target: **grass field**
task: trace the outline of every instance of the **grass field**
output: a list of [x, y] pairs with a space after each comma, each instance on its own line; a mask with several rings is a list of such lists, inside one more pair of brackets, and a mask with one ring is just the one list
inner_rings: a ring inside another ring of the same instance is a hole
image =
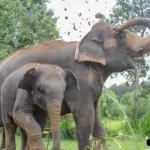
[[[122, 141], [119, 141], [119, 145], [114, 141], [112, 141], [108, 140], [108, 142], [109, 150], [146, 150], [145, 145], [145, 140], [140, 138], [141, 139], [137, 139], [138, 138], [134, 139]], [[61, 140], [61, 148], [65, 150], [77, 150], [77, 142], [74, 140]], [[20, 142], [21, 144], [20, 138], [21, 137], [17, 136], [16, 137], [17, 150], [20, 150]], [[44, 139], [45, 146], [47, 146], [47, 139]], [[49, 149], [51, 148], [52, 144], [51, 140], [49, 144]], [[0, 140], [1, 142], [1, 138]]]
[[[131, 137], [131, 138], [127, 140], [127, 139], [123, 141], [124, 140], [118, 140], [117, 142], [113, 139], [115, 138], [108, 138], [107, 142], [109, 149], [110, 150], [149, 150], [146, 147], [146, 140], [143, 138], [136, 136], [135, 137]], [[63, 140], [62, 138], [61, 143], [61, 148], [65, 150], [75, 150], [79, 149], [77, 147], [77, 141], [73, 140]], [[105, 121], [105, 127], [106, 127], [114, 131], [118, 131], [121, 130], [122, 124], [122, 122], [117, 120], [113, 120], [109, 121], [105, 120], [104, 123]], [[20, 150], [20, 142], [21, 144], [20, 138], [21, 137], [17, 136], [16, 137], [17, 150]], [[50, 139], [49, 148], [47, 149], [51, 149], [52, 145], [52, 141]], [[44, 138], [44, 141], [46, 147], [47, 145], [47, 138]], [[0, 136], [0, 142], [1, 140], [1, 134]]]

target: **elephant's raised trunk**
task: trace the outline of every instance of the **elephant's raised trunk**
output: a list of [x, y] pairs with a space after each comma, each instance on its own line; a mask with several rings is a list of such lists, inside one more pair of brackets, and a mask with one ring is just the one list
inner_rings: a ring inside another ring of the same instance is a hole
[[135, 25], [142, 25], [147, 27], [150, 28], [150, 19], [148, 18], [135, 18], [137, 19], [132, 19], [124, 23], [116, 28], [116, 30], [121, 31]]
[[131, 32], [127, 31], [126, 34], [125, 40], [128, 48], [132, 50], [133, 52], [138, 53], [138, 52], [145, 53], [150, 51], [150, 37], [141, 37]]
[[[150, 51], [150, 37], [141, 37], [131, 32], [127, 31], [126, 30], [125, 41], [126, 43], [129, 49], [130, 49], [134, 52], [139, 53], [137, 52], [145, 53], [149, 51]], [[148, 18], [135, 18], [137, 19], [132, 19], [115, 28], [114, 27], [114, 31], [116, 31], [116, 33], [120, 33], [120, 31], [121, 31], [132, 26], [137, 25], [142, 25], [147, 27], [150, 28], [150, 19]]]
[[52, 137], [53, 141], [53, 150], [60, 150], [60, 119], [61, 105], [59, 104], [56, 104], [48, 106], [48, 113], [50, 118], [51, 124]]

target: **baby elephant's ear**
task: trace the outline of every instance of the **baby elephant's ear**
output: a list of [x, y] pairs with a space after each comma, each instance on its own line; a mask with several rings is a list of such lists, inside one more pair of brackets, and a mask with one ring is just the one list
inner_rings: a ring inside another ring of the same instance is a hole
[[37, 71], [35, 68], [32, 68], [26, 72], [20, 82], [18, 88], [20, 88], [26, 90], [30, 95], [32, 93], [34, 84], [35, 84], [37, 78], [39, 73]]
[[70, 88], [74, 86], [79, 90], [80, 90], [80, 87], [79, 82], [76, 76], [71, 70], [67, 69], [65, 69], [66, 74], [66, 78], [67, 88]]

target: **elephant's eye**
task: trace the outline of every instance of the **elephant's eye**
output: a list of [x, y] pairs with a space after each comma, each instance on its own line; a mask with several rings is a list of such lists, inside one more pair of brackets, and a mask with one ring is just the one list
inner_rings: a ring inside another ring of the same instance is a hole
[[38, 90], [39, 92], [44, 94], [45, 92], [44, 88], [40, 86], [39, 88], [38, 86]]
[[103, 41], [97, 38], [92, 38], [92, 41], [97, 44], [101, 44], [102, 42]]

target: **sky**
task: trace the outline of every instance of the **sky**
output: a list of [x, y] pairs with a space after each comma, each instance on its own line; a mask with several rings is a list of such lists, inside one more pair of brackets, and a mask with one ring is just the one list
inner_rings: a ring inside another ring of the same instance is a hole
[[[115, 4], [115, 0], [51, 0], [51, 3], [47, 5], [50, 8], [54, 11], [55, 16], [58, 17], [57, 26], [57, 27], [62, 38], [66, 41], [80, 41], [81, 38], [90, 30], [92, 25], [98, 21], [95, 17], [95, 14], [100, 12], [101, 13], [105, 15], [107, 17], [109, 14], [111, 9], [114, 5]], [[118, 74], [117, 78], [113, 79], [110, 78], [110, 77], [106, 80], [105, 85], [107, 87], [111, 86], [113, 84], [117, 84], [117, 85], [126, 81], [126, 80], [122, 75]], [[73, 25], [75, 22], [75, 26]]]
[[[57, 24], [57, 26], [60, 31], [60, 33], [64, 40], [68, 41], [73, 40], [80, 40], [90, 29], [92, 25], [96, 22], [97, 22], [97, 19], [95, 19], [95, 14], [99, 12], [100, 12], [106, 16], [110, 15], [109, 14], [109, 11], [113, 6], [115, 4], [115, 0], [51, 0], [51, 2], [48, 6], [52, 9], [53, 9], [55, 16], [59, 17]], [[75, 23], [78, 30], [73, 30], [73, 23]], [[92, 21], [91, 22], [90, 26], [88, 25], [88, 21]], [[81, 13], [81, 17], [78, 17], [79, 13]], [[66, 33], [71, 32], [70, 36]], [[69, 19], [65, 19], [65, 16], [69, 17], [67, 18]], [[68, 9], [65, 12], [64, 8]]]

